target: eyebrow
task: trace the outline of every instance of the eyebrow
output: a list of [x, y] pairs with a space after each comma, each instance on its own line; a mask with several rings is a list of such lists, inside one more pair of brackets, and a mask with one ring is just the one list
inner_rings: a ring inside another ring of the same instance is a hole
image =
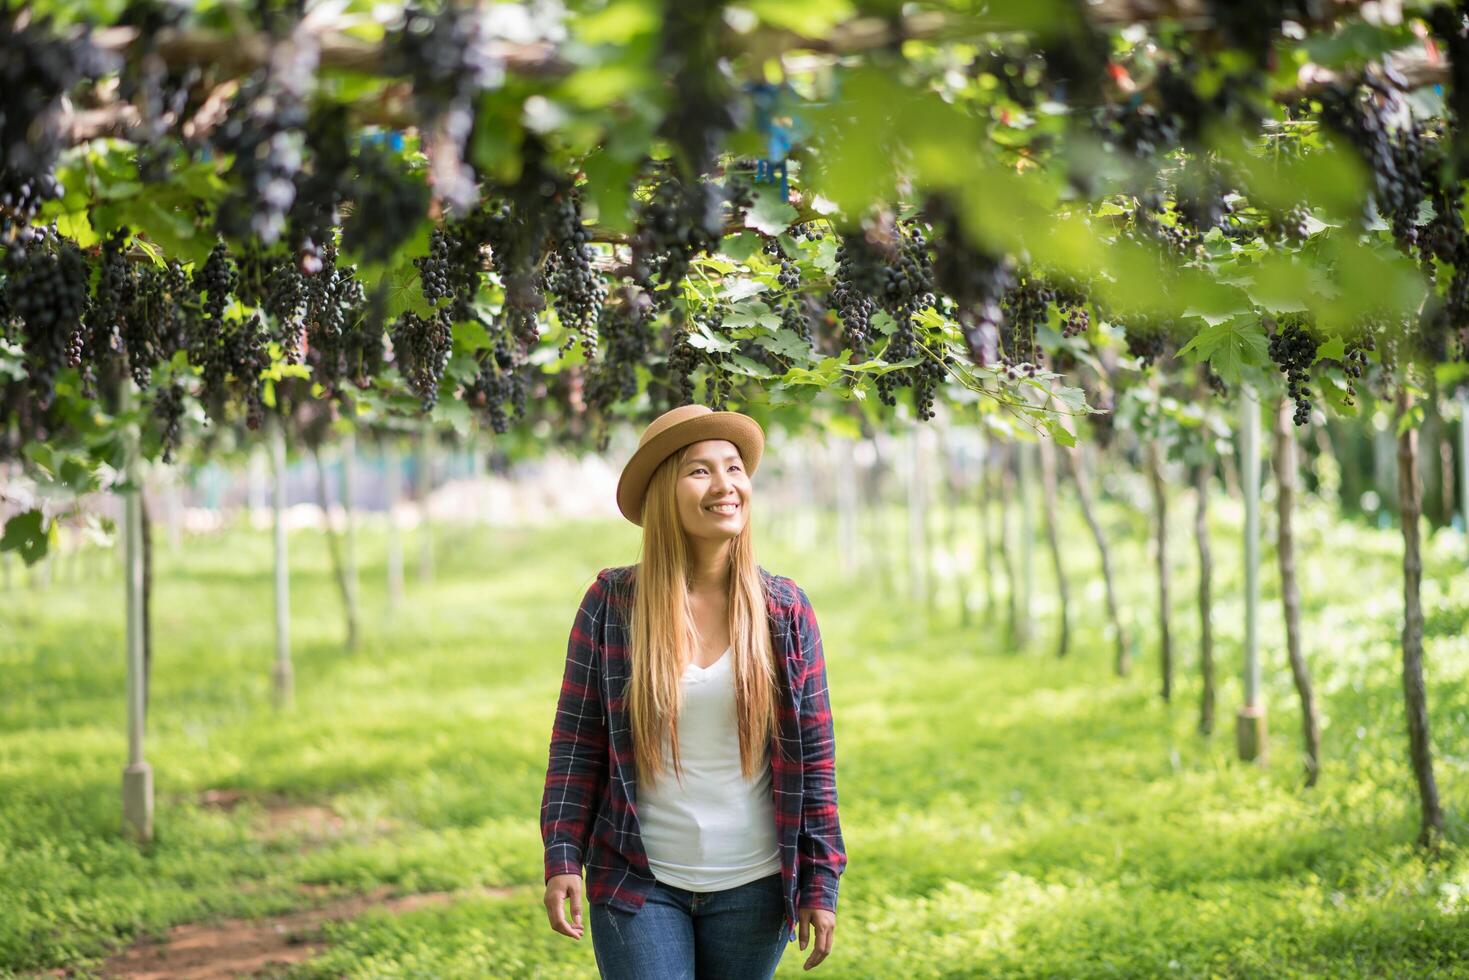
[[[695, 457], [684, 462], [685, 466], [698, 462], [708, 463], [712, 461], [701, 457]], [[738, 453], [731, 453], [724, 458], [726, 462], [732, 461], [741, 459]]]

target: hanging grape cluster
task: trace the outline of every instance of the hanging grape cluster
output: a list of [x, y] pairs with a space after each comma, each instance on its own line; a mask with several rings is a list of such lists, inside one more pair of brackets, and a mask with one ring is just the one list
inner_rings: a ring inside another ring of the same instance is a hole
[[83, 328], [83, 318], [88, 306], [88, 264], [74, 241], [55, 234], [42, 233], [32, 237], [26, 247], [12, 247], [6, 254], [5, 306], [21, 325], [21, 341], [33, 393], [41, 409], [51, 405], [57, 376], [68, 364], [76, 365], [79, 353], [77, 339]]
[[1287, 379], [1288, 395], [1295, 403], [1294, 422], [1297, 426], [1306, 425], [1310, 418], [1309, 371], [1315, 360], [1319, 342], [1311, 328], [1309, 318], [1304, 314], [1286, 313], [1267, 323], [1269, 330], [1268, 354]]
[[55, 123], [63, 98], [84, 79], [97, 78], [112, 69], [112, 59], [103, 55], [79, 30], [63, 34], [55, 29], [49, 16], [30, 16], [25, 5], [6, 4], [0, 11], [0, 247], [15, 242], [18, 233], [34, 219], [43, 203], [60, 197], [62, 191], [55, 177], [55, 162], [64, 145]]
[[439, 396], [439, 391], [452, 347], [452, 325], [446, 311], [440, 310], [425, 317], [408, 310], [397, 318], [391, 328], [393, 360], [408, 386], [420, 398], [425, 412], [432, 410]]

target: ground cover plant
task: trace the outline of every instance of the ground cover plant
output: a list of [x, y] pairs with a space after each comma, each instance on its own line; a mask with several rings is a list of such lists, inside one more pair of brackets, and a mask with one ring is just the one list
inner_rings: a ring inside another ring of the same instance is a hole
[[[1446, 976], [1469, 971], [1469, 873], [1456, 835], [1431, 860], [1410, 843], [1417, 814], [1401, 745], [1400, 692], [1395, 659], [1394, 536], [1307, 507], [1300, 522], [1304, 611], [1322, 698], [1325, 778], [1302, 790], [1290, 682], [1282, 651], [1272, 651], [1265, 696], [1274, 714], [1268, 767], [1240, 766], [1229, 737], [1195, 732], [1196, 657], [1181, 654], [1175, 701], [1159, 703], [1150, 671], [1115, 675], [1095, 565], [1079, 553], [1072, 571], [1082, 586], [1073, 652], [1061, 661], [1045, 645], [1049, 610], [1038, 609], [1038, 642], [1026, 652], [1008, 650], [999, 621], [960, 627], [955, 599], [945, 598], [918, 639], [905, 600], [852, 588], [809, 551], [770, 541], [761, 562], [807, 587], [822, 621], [836, 709], [843, 822], [851, 857], [834, 955], [820, 968], [834, 976]], [[297, 596], [300, 696], [293, 715], [275, 715], [265, 674], [253, 660], [269, 647], [271, 624], [253, 611], [270, 597], [270, 548], [244, 528], [159, 553], [152, 743], [159, 768], [160, 836], [142, 851], [118, 837], [115, 788], [122, 737], [110, 614], [82, 615], [116, 580], [83, 581], [4, 605], [0, 662], [16, 693], [0, 717], [1, 962], [17, 973], [65, 965], [86, 976], [116, 947], [176, 923], [281, 911], [345, 893], [451, 892], [446, 901], [398, 913], [383, 907], [325, 927], [318, 955], [280, 972], [293, 977], [412, 975], [585, 976], [595, 972], [590, 947], [551, 933], [540, 905], [539, 795], [569, 612], [591, 575], [635, 551], [631, 529], [587, 522], [547, 530], [457, 529], [442, 540], [435, 580], [350, 656], [341, 652], [327, 549], [319, 535], [293, 535]], [[1431, 704], [1448, 723], [1440, 742], [1451, 814], [1464, 807], [1462, 721], [1469, 717], [1469, 645], [1458, 629], [1430, 626]], [[1452, 623], [1469, 602], [1450, 533], [1426, 549], [1430, 623]], [[1218, 581], [1222, 703], [1238, 701], [1240, 582], [1229, 573]], [[261, 812], [278, 800], [327, 806], [343, 819], [328, 832], [262, 833]], [[1145, 565], [1146, 522], [1115, 502], [1103, 511], [1123, 568]], [[380, 610], [384, 536], [363, 529], [364, 609]], [[1223, 498], [1214, 506], [1217, 537], [1238, 540], [1239, 506]], [[1146, 609], [1147, 580], [1123, 576], [1126, 604]], [[1186, 595], [1177, 604], [1179, 649], [1194, 648]], [[205, 803], [209, 791], [237, 791], [245, 801], [227, 810]], [[1332, 555], [1360, 556], [1344, 583]], [[780, 975], [797, 974], [800, 958], [789, 949]], [[890, 509], [888, 530], [899, 531], [905, 515]]]

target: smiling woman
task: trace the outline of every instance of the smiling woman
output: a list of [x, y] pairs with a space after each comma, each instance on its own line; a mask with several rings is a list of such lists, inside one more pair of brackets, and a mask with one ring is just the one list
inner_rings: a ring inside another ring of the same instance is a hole
[[[829, 955], [834, 930], [837, 882], [847, 862], [836, 809], [834, 738], [819, 631], [804, 590], [756, 564], [753, 545], [753, 482], [765, 443], [761, 427], [750, 417], [691, 404], [665, 413], [647, 427], [619, 482], [617, 498], [624, 516], [644, 529], [638, 565], [604, 570], [584, 600], [573, 629], [551, 746], [542, 816], [547, 884], [545, 903], [553, 929], [579, 939], [584, 864], [597, 963], [604, 977], [718, 976], [770, 977], [799, 921], [802, 950], [815, 932], [808, 970]], [[570, 899], [573, 924], [563, 913]]]

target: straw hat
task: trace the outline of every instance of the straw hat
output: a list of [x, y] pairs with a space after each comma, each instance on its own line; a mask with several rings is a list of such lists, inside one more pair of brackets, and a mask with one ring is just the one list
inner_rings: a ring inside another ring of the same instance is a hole
[[749, 416], [736, 412], [714, 411], [704, 405], [692, 404], [678, 407], [663, 414], [649, 424], [640, 437], [638, 447], [623, 468], [616, 491], [617, 504], [623, 516], [640, 527], [643, 501], [652, 472], [670, 455], [691, 444], [710, 439], [728, 440], [739, 449], [748, 476], [754, 476], [763, 452], [764, 432], [759, 423]]

